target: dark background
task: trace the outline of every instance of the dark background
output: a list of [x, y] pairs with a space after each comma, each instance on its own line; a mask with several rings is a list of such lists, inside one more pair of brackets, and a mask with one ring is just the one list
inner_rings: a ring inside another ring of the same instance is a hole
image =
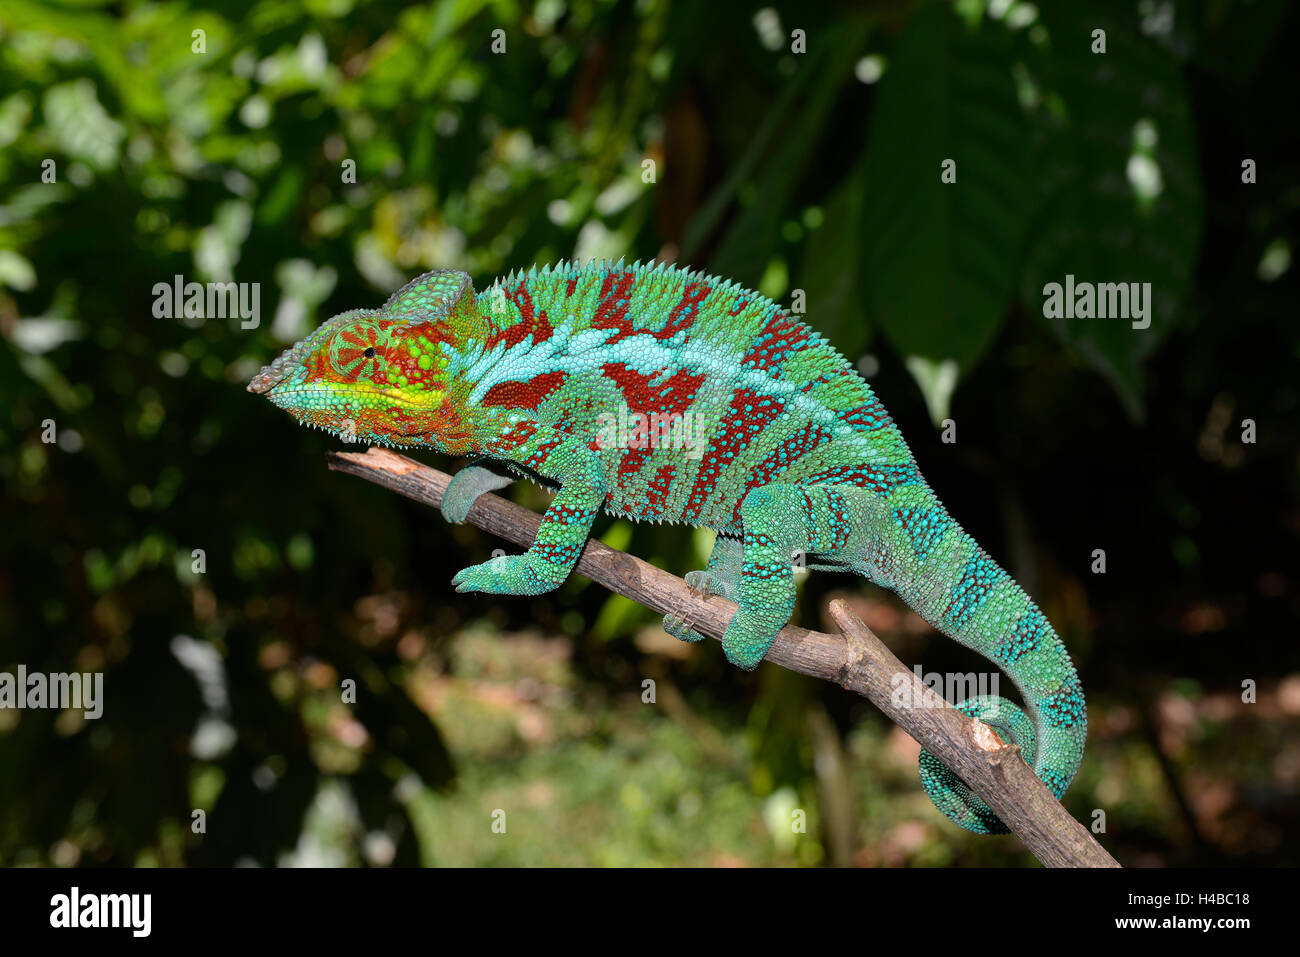
[[[1300, 189], [1294, 117], [1300, 13], [1291, 3], [842, 3], [467, 2], [414, 6], [338, 0], [151, 4], [7, 0], [0, 10], [0, 670], [103, 671], [105, 715], [0, 710], [0, 864], [1032, 864], [1017, 839], [969, 836], [932, 810], [915, 777], [915, 744], [859, 698], [767, 665], [748, 675], [727, 666], [715, 642], [689, 648], [664, 636], [651, 613], [579, 579], [538, 600], [453, 595], [448, 579], [501, 543], [324, 466], [335, 440], [304, 430], [242, 386], [259, 365], [332, 313], [379, 304], [400, 283], [430, 268], [465, 268], [478, 288], [510, 270], [575, 256], [676, 260], [746, 284], [789, 306], [802, 289], [809, 321], [867, 373], [947, 507], [1038, 599], [1077, 660], [1090, 706], [1089, 752], [1065, 803], [1124, 865], [1294, 864], [1300, 770], [1300, 664], [1297, 660], [1297, 361], [1295, 248]], [[796, 621], [821, 628], [826, 597], [840, 590], [904, 660], [938, 672], [987, 668], [866, 583], [817, 573], [804, 580]], [[1156, 305], [1150, 330], [1119, 320], [1044, 320], [1042, 286], [1077, 280], [1151, 282]], [[260, 283], [261, 323], [154, 318], [154, 284], [185, 280]], [[602, 520], [596, 534], [678, 573], [702, 566], [709, 535]], [[340, 702], [342, 680], [358, 681], [357, 704]], [[957, 161], [957, 183], [939, 182], [946, 158]]]

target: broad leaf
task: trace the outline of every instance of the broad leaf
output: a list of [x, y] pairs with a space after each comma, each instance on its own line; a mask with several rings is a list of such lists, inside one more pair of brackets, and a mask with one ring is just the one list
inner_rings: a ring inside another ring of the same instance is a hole
[[[1141, 36], [1133, 9], [1122, 15], [1069, 1], [1043, 12], [1048, 40], [1029, 61], [1039, 106], [1034, 148], [1038, 210], [1027, 241], [1022, 291], [1026, 306], [1113, 382], [1131, 416], [1139, 416], [1141, 405], [1140, 360], [1150, 353], [1184, 309], [1201, 232], [1202, 197], [1195, 139], [1179, 64], [1163, 47]], [[1150, 283], [1149, 328], [1137, 328], [1125, 317], [1048, 319], [1044, 314], [1045, 287], [1050, 283], [1065, 284], [1068, 274], [1078, 283]], [[1106, 53], [1092, 53], [1094, 29], [1106, 32]]]
[[[900, 354], [939, 361], [950, 359], [966, 370], [989, 348], [1003, 320], [1017, 273], [1017, 259], [1029, 211], [1024, 166], [1026, 123], [1008, 64], [1012, 38], [1005, 26], [989, 19], [968, 27], [946, 6], [936, 5], [919, 12], [903, 34], [884, 76], [874, 108], [863, 175], [865, 192], [861, 235], [862, 265], [871, 316]], [[940, 181], [943, 161], [955, 160], [956, 182]]]

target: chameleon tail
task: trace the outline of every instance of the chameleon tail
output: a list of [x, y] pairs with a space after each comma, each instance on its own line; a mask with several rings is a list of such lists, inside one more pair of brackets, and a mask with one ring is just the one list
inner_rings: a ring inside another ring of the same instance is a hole
[[[936, 508], [923, 515], [903, 508], [892, 531], [896, 545], [915, 544], [918, 519], [935, 535], [922, 538], [932, 546], [925, 555], [909, 549], [917, 575], [905, 577], [899, 594], [923, 617], [941, 631], [998, 664], [1008, 674], [1020, 692], [1029, 713], [998, 695], [982, 695], [958, 703], [958, 709], [989, 724], [1003, 738], [1020, 746], [1024, 759], [1054, 795], [1061, 798], [1081, 764], [1086, 732], [1085, 700], [1074, 666], [1061, 641], [1041, 611], [1007, 573], [997, 566], [967, 533]], [[921, 751], [919, 768], [924, 788], [934, 804], [948, 819], [975, 833], [1004, 833], [1008, 830], [983, 800], [930, 752]]]

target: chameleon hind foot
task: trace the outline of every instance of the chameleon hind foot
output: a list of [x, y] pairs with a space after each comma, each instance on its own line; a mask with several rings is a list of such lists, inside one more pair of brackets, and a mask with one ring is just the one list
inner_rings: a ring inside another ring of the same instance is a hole
[[729, 662], [745, 671], [752, 671], [758, 666], [774, 642], [777, 634], [788, 621], [793, 610], [795, 594], [792, 583], [788, 600], [775, 597], [773, 605], [756, 608], [747, 608], [742, 604], [726, 630], [722, 641], [724, 652]]
[[855, 531], [874, 507], [869, 493], [859, 488], [824, 485], [797, 486], [777, 483], [752, 489], [741, 504], [743, 561], [740, 569], [737, 612], [724, 634], [723, 645], [728, 660], [747, 671], [756, 668], [793, 612], [796, 594], [792, 562], [793, 551], [802, 551], [836, 561], [854, 553]]
[[[531, 596], [551, 591], [563, 584], [578, 561], [587, 542], [593, 519], [605, 497], [604, 477], [594, 451], [564, 438], [545, 425], [533, 424], [528, 438], [517, 450], [529, 454], [530, 444], [542, 461], [548, 460], [561, 486], [541, 520], [533, 543], [524, 555], [504, 555], [462, 570], [451, 579], [458, 592], [477, 591], [487, 593]], [[458, 493], [457, 500], [460, 505], [472, 492], [480, 493], [501, 477], [482, 474], [487, 471], [472, 465], [457, 475], [475, 470], [465, 481], [466, 493]]]
[[[740, 542], [736, 539], [718, 535], [705, 570], [692, 571], [685, 575], [685, 582], [696, 595], [716, 595], [735, 601], [741, 556]], [[686, 642], [698, 642], [704, 640], [705, 636], [691, 627], [686, 621], [673, 613], [663, 617], [663, 628], [669, 635]]]
[[[732, 599], [734, 590], [728, 580], [717, 577], [706, 571], [691, 571], [685, 576], [685, 580], [693, 593], [699, 596], [718, 595]], [[664, 616], [662, 626], [668, 634], [682, 641], [694, 643], [704, 640], [705, 636], [692, 628], [688, 622], [676, 615], [670, 613]]]

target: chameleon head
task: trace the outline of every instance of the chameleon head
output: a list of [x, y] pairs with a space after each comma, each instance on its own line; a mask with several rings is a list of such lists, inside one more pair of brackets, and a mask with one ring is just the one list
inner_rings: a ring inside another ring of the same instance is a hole
[[248, 391], [263, 395], [295, 417], [300, 423], [335, 434], [346, 441], [399, 446], [423, 446], [455, 451], [460, 439], [459, 417], [449, 397], [448, 355], [443, 346], [449, 339], [449, 327], [432, 316], [405, 317], [385, 311], [354, 310], [331, 319], [266, 366], [248, 383]]

